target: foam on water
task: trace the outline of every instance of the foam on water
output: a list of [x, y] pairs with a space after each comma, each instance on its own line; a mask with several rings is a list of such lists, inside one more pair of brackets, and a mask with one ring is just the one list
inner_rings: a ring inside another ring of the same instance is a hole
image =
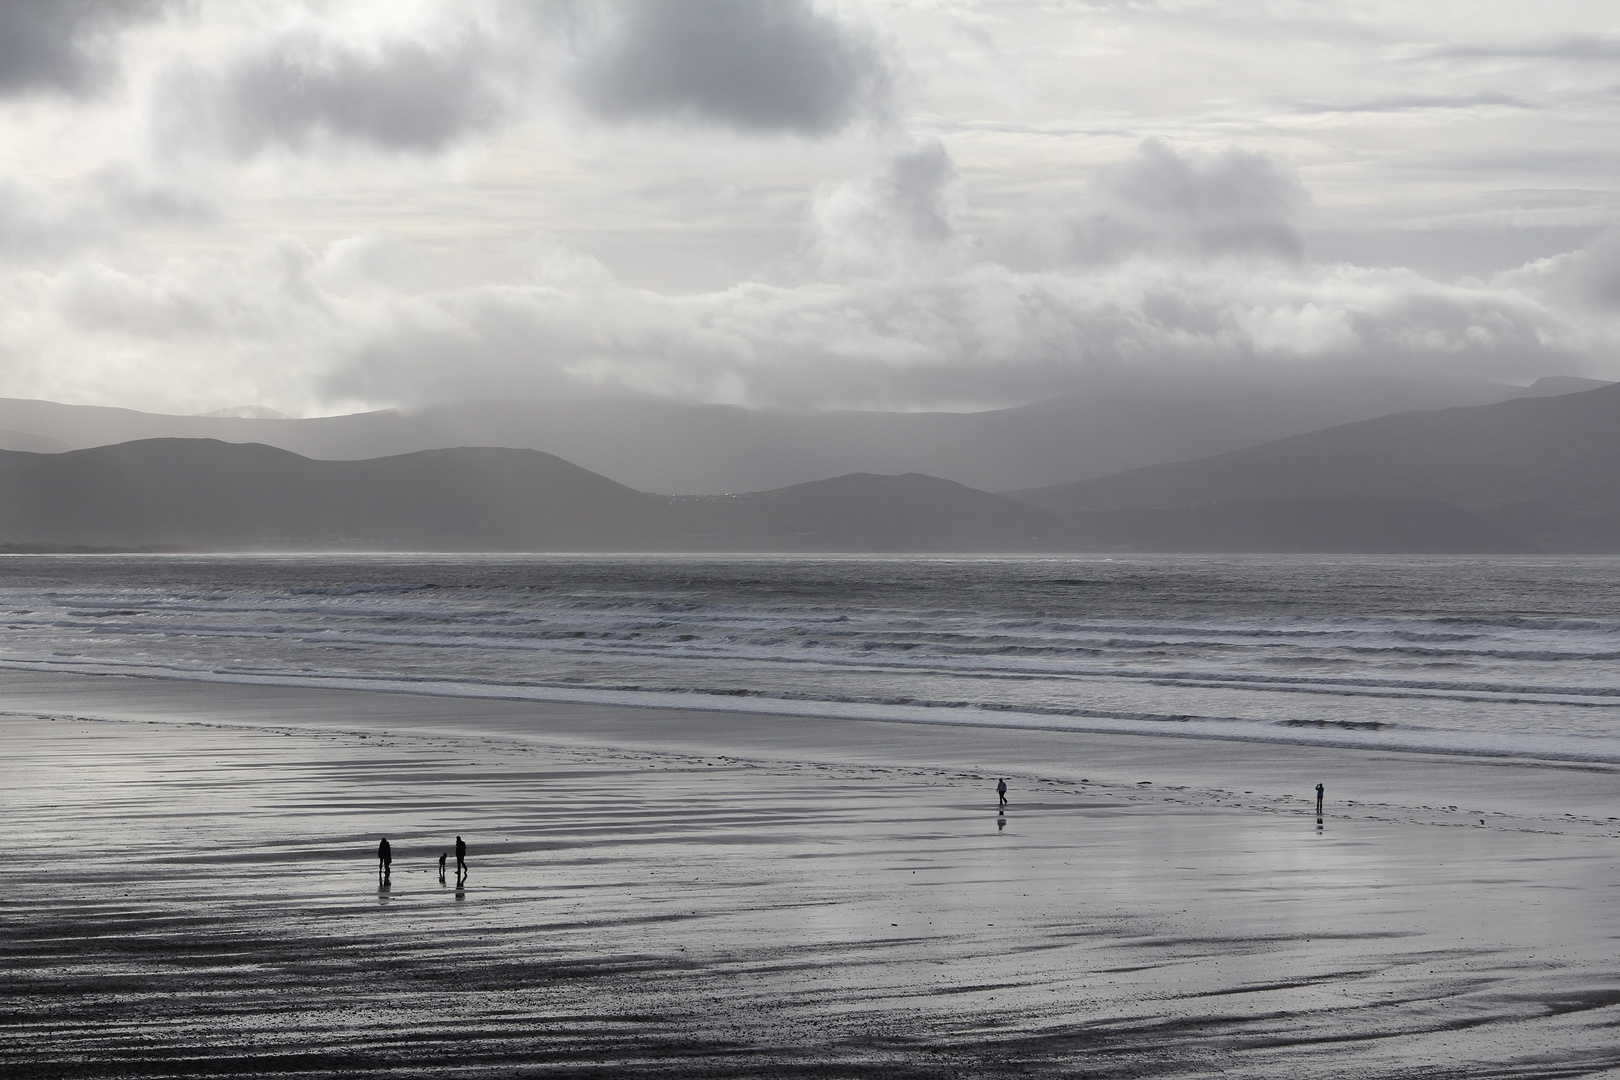
[[1603, 558], [931, 558], [555, 556], [424, 557], [362, 555], [229, 557], [11, 557], [0, 559], [0, 665], [45, 669], [753, 712], [1263, 740], [1568, 760], [1620, 761], [1620, 564]]

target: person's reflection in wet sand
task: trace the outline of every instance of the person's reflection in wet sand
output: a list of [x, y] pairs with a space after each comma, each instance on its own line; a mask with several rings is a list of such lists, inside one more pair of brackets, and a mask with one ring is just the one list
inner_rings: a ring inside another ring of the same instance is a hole
[[998, 832], [1002, 831], [1006, 828], [1007, 820], [1004, 815], [998, 815], [997, 824]]
[[386, 838], [382, 838], [377, 849], [379, 864], [379, 883], [385, 885], [391, 880], [391, 848]]

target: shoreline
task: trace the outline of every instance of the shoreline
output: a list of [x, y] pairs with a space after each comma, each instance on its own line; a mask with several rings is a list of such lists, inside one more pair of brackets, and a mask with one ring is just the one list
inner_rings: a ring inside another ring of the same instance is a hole
[[[25, 672], [68, 678], [121, 678], [225, 686], [281, 687], [319, 692], [369, 693], [471, 701], [504, 701], [537, 707], [625, 709], [794, 719], [1016, 731], [1042, 731], [1070, 735], [1191, 740], [1481, 760], [1620, 771], [1620, 756], [1549, 749], [1536, 753], [1472, 745], [1462, 748], [1438, 734], [1397, 733], [1406, 745], [1377, 744], [1348, 734], [1361, 729], [1355, 722], [1276, 723], [1219, 718], [1122, 716], [1099, 710], [1094, 714], [1030, 709], [897, 703], [842, 702], [811, 698], [686, 694], [670, 691], [632, 691], [433, 680], [401, 680], [397, 675], [373, 679], [351, 676], [194, 672], [140, 668], [94, 661], [81, 665], [88, 670], [68, 671], [61, 664], [0, 660], [0, 672]], [[1242, 722], [1255, 729], [1240, 733], [1207, 725]], [[1165, 723], [1165, 730], [1142, 731], [1141, 723]], [[1271, 730], [1280, 727], [1296, 733], [1290, 736]]]
[[945, 724], [592, 702], [557, 702], [499, 696], [471, 697], [359, 688], [163, 678], [155, 675], [18, 674], [17, 669], [0, 668], [0, 715], [12, 714], [16, 701], [71, 702], [94, 718], [300, 728], [332, 732], [421, 733], [460, 738], [500, 738], [543, 745], [621, 749], [762, 761], [815, 761], [846, 765], [889, 764], [1020, 774], [1069, 783], [1083, 780], [1099, 787], [1177, 787], [1188, 797], [1200, 793], [1257, 794], [1267, 810], [1303, 813], [1313, 807], [1313, 784], [1323, 779], [1338, 812], [1482, 812], [1506, 827], [1585, 828], [1596, 835], [1620, 834], [1620, 817], [1595, 812], [1611, 806], [1620, 765], [1599, 762], [1413, 752], [1336, 745], [963, 724]]

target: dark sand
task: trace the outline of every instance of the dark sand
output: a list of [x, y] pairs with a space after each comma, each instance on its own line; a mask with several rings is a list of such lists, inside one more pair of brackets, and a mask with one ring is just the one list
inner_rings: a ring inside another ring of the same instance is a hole
[[[1620, 1073], [1620, 828], [1616, 770], [1210, 742], [799, 719], [0, 672], [0, 729], [8, 766], [0, 802], [9, 875], [0, 898], [0, 1074], [6, 1077], [434, 1075], [875, 1076], [1565, 1077]], [[466, 888], [437, 880], [437, 858], [462, 833], [472, 847]], [[384, 834], [394, 847], [392, 883], [378, 888], [375, 850]], [[1316, 781], [1328, 784], [1329, 814], [1319, 832], [1312, 808]], [[992, 788], [1006, 774], [1012, 805], [1002, 825]]]

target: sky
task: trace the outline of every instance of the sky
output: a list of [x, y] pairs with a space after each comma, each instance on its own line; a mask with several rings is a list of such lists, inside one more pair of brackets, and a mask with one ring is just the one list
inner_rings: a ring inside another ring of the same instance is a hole
[[256, 404], [303, 416], [471, 399], [555, 399], [635, 394], [759, 407], [969, 410], [1028, 402], [1120, 380], [1150, 386], [1190, 379], [1387, 377], [1527, 383], [1544, 374], [1620, 378], [1620, 5], [1604, 2], [1217, 0], [984, 3], [962, 0], [314, 0], [304, 3], [0, 0], [0, 395], [185, 413]]

